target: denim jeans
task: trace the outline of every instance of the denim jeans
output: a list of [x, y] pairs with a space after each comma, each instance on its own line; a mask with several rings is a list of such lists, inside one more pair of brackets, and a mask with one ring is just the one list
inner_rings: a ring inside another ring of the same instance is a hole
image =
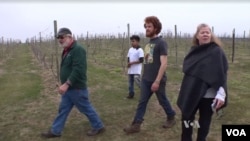
[[129, 82], [128, 80], [129, 84], [129, 94], [130, 96], [134, 96], [134, 81], [139, 88], [140, 88], [141, 83], [140, 79], [141, 81], [140, 75], [138, 74], [129, 74], [128, 77]]
[[211, 107], [212, 101], [213, 103], [213, 98], [202, 98], [199, 103], [195, 110], [189, 118], [184, 115], [182, 115], [182, 128], [181, 141], [192, 141], [193, 126], [189, 126], [188, 129], [184, 123], [185, 121], [187, 122], [188, 120], [190, 124], [191, 123], [194, 121], [197, 110], [199, 110], [199, 118], [198, 122], [200, 127], [198, 129], [197, 137], [196, 141], [206, 141], [206, 138], [209, 132], [210, 125], [212, 118], [213, 112]]
[[67, 118], [74, 105], [75, 105], [78, 110], [82, 113], [85, 114], [89, 121], [93, 129], [99, 129], [103, 127], [103, 124], [100, 118], [95, 110], [92, 106], [89, 100], [88, 94], [88, 90], [86, 89], [71, 89], [67, 91], [66, 92], [61, 98], [61, 102], [59, 108], [58, 114], [54, 121], [52, 125], [51, 130], [52, 133], [60, 136], [63, 129]]
[[[139, 123], [143, 122], [144, 119], [143, 119], [146, 109], [148, 102], [153, 93], [151, 90], [151, 85], [152, 87], [153, 82], [145, 81], [147, 80], [142, 79], [141, 86], [141, 93], [139, 103], [137, 107], [136, 114], [133, 122]], [[159, 88], [158, 91], [155, 92], [160, 105], [162, 106], [167, 116], [167, 118], [173, 118], [176, 114], [177, 113], [173, 110], [169, 101], [167, 98], [165, 89], [166, 83], [167, 82], [162, 82], [159, 84]]]

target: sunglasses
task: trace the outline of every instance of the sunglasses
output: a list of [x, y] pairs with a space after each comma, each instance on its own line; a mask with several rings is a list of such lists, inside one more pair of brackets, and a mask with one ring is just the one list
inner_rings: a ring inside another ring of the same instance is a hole
[[58, 36], [57, 39], [64, 39], [66, 37], [64, 36]]

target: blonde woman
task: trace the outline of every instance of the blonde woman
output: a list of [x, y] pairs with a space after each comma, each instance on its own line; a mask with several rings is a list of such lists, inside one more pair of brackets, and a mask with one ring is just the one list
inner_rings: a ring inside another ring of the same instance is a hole
[[182, 115], [182, 128], [181, 141], [192, 141], [192, 132], [194, 123], [198, 123], [194, 121], [196, 112], [199, 110], [199, 114], [198, 127], [197, 141], [205, 141], [208, 134], [211, 121], [213, 113], [226, 106], [227, 100], [227, 76], [228, 64], [227, 59], [221, 47], [221, 43], [219, 39], [213, 34], [210, 27], [206, 24], [200, 24], [197, 28], [197, 30], [193, 38], [193, 45], [190, 51], [185, 58], [183, 64], [183, 71], [184, 75], [181, 86], [178, 99], [177, 100], [177, 104], [181, 111]]

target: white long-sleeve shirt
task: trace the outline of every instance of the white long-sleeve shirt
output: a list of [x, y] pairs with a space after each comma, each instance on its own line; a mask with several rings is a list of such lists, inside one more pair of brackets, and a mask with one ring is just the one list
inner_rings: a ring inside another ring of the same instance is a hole
[[218, 99], [222, 101], [225, 101], [226, 94], [224, 88], [221, 86], [217, 92], [214, 90], [216, 89], [210, 88], [207, 90], [205, 96], [204, 94], [204, 98], [214, 98]]

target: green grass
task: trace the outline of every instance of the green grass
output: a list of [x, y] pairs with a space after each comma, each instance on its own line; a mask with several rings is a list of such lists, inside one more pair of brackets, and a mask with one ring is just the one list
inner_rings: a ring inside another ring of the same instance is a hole
[[38, 72], [38, 68], [34, 66], [33, 62], [32, 62], [30, 53], [28, 48], [26, 47], [21, 47], [17, 49], [21, 51], [22, 52], [16, 52], [13, 56], [13, 58], [9, 59], [1, 68], [5, 70], [5, 73], [0, 76], [0, 82], [1, 96], [2, 98], [0, 100], [1, 106], [6, 105], [10, 104], [8, 103], [18, 104], [17, 101], [19, 100], [21, 101], [28, 98], [30, 99], [34, 98], [38, 96], [41, 90], [41, 79]]
[[0, 140], [7, 141], [15, 140], [19, 140], [22, 133], [26, 130], [29, 125], [24, 122], [33, 122], [27, 120], [33, 113], [25, 112], [30, 110], [27, 104], [36, 100], [39, 96], [42, 89], [42, 85], [41, 78], [39, 75], [39, 70], [37, 66], [32, 62], [32, 58], [28, 47], [22, 46], [23, 47], [14, 48], [17, 50], [13, 54], [11, 58], [6, 61], [1, 67], [4, 71], [0, 76], [0, 106], [1, 110], [0, 121]]
[[[181, 133], [180, 112], [176, 104], [179, 89], [182, 77], [181, 65], [183, 57], [179, 56], [178, 64], [175, 66], [175, 58], [172, 53], [169, 57], [169, 63], [167, 71], [168, 76], [167, 89], [167, 94], [173, 107], [177, 112], [177, 125], [170, 129], [164, 129], [160, 126], [165, 121], [166, 117], [155, 96], [153, 95], [148, 104], [146, 113], [144, 117], [145, 120], [140, 133], [130, 135], [126, 135], [122, 130], [132, 122], [138, 102], [140, 90], [135, 86], [136, 95], [134, 99], [130, 100], [125, 99], [128, 93], [126, 71], [119, 65], [121, 60], [107, 57], [102, 62], [103, 53], [98, 54], [97, 52], [94, 57], [99, 59], [95, 62], [93, 56], [89, 56], [88, 63], [88, 85], [90, 96], [90, 100], [103, 121], [107, 129], [104, 134], [93, 137], [87, 137], [86, 132], [91, 128], [87, 118], [74, 108], [68, 118], [61, 138], [53, 139], [55, 141], [132, 141], [178, 141]], [[45, 68], [32, 58], [31, 50], [26, 46], [14, 49], [11, 58], [4, 63], [0, 64], [1, 71], [0, 76], [0, 106], [1, 110], [0, 119], [0, 141], [40, 141], [45, 140], [40, 138], [40, 133], [48, 130], [56, 115], [61, 96], [57, 93], [55, 85], [56, 81], [50, 70]], [[248, 89], [250, 85], [250, 73], [249, 75], [250, 63], [249, 52], [242, 50], [238, 50], [234, 63], [229, 63], [230, 66], [228, 74], [229, 105], [224, 111], [223, 116], [218, 119], [214, 115], [212, 123], [210, 133], [208, 137], [209, 141], [221, 141], [221, 124], [250, 124], [249, 118], [250, 114], [248, 110], [250, 106], [248, 102], [250, 98]], [[107, 52], [108, 56], [112, 56], [113, 52]], [[196, 128], [193, 135], [196, 136]], [[226, 48], [228, 53], [231, 51]]]

